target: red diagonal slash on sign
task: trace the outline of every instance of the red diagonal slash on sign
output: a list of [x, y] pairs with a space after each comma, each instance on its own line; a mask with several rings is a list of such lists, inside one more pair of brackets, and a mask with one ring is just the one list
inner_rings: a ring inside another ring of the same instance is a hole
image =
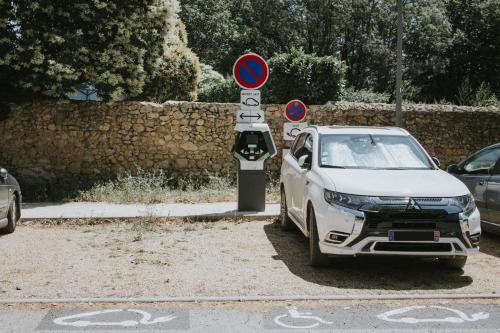
[[255, 74], [245, 62], [243, 62], [242, 61], [241, 66], [245, 68], [252, 77], [257, 81], [259, 81], [260, 78]]
[[[241, 88], [246, 89], [259, 89], [267, 80], [269, 74], [269, 70], [267, 64], [263, 58], [253, 53], [249, 53], [242, 56], [237, 59], [233, 67], [233, 76], [236, 82]], [[249, 66], [251, 65], [250, 61], [255, 61], [258, 65], [262, 72], [256, 70], [252, 70], [253, 66]], [[252, 80], [256, 82], [247, 82], [246, 80]]]

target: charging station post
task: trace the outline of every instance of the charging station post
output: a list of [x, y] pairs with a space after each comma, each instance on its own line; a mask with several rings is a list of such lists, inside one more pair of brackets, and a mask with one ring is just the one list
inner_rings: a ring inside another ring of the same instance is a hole
[[236, 133], [235, 143], [232, 150], [233, 157], [238, 161], [238, 171], [237, 175], [238, 189], [238, 211], [265, 211], [266, 176], [265, 171], [265, 161], [275, 156], [277, 152], [269, 126], [265, 121], [265, 116], [261, 106], [261, 94], [259, 88], [267, 81], [269, 71], [265, 60], [256, 54], [251, 53], [241, 56], [235, 63], [233, 69], [233, 75], [237, 84], [242, 88], [241, 93], [240, 108], [237, 112], [235, 129]]

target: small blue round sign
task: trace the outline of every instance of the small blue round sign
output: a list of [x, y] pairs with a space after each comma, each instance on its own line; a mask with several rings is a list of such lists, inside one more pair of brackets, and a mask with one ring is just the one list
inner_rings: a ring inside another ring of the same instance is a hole
[[304, 120], [306, 115], [307, 109], [305, 105], [302, 101], [298, 100], [292, 100], [286, 104], [284, 114], [287, 119], [292, 122], [300, 122]]

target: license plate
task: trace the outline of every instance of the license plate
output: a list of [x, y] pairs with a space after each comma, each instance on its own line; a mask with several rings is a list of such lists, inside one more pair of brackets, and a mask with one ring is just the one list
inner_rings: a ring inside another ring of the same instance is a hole
[[440, 238], [440, 230], [389, 230], [388, 235], [389, 241], [431, 241], [438, 242]]

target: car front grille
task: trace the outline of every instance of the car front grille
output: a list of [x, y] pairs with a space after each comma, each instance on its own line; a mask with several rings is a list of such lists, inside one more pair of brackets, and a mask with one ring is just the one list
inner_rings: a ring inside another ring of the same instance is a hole
[[375, 251], [402, 252], [450, 252], [452, 249], [452, 245], [449, 243], [438, 243], [434, 244], [430, 243], [415, 243], [393, 242], [376, 242], [374, 249]]
[[[463, 235], [460, 226], [458, 213], [451, 213], [446, 210], [446, 207], [432, 207], [426, 206], [426, 209], [406, 211], [401, 205], [389, 205], [385, 206], [379, 206], [379, 210], [375, 212], [365, 212], [365, 222], [362, 230], [359, 236], [350, 243], [351, 246], [357, 243], [367, 237], [388, 237], [389, 230], [403, 230], [407, 231], [412, 230], [418, 231], [420, 230], [439, 231], [440, 237], [454, 237], [458, 238], [466, 243], [463, 239]], [[427, 200], [434, 200], [432, 197]]]

